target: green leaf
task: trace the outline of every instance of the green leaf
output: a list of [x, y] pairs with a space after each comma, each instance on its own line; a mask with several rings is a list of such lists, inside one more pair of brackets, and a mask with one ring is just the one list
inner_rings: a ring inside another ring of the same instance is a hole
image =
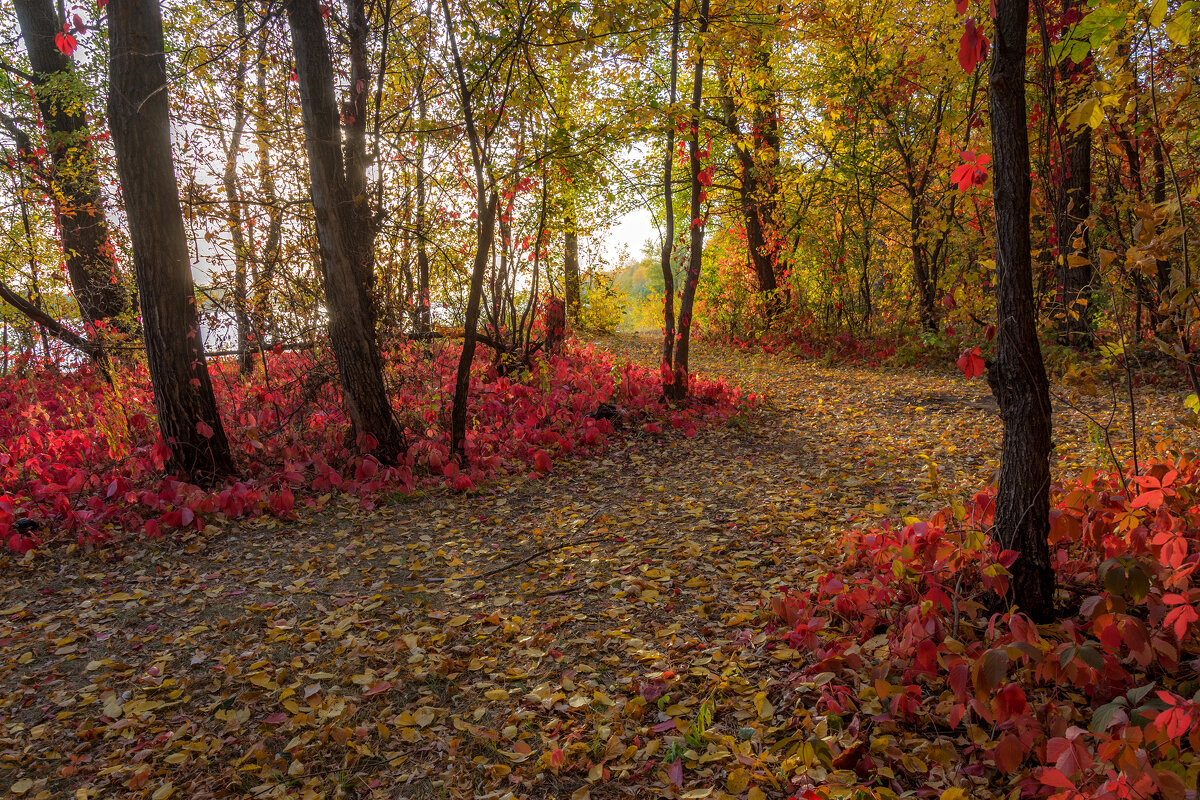
[[1151, 26], [1157, 27], [1164, 21], [1167, 10], [1167, 4], [1166, 0], [1155, 0], [1151, 9], [1149, 22]]

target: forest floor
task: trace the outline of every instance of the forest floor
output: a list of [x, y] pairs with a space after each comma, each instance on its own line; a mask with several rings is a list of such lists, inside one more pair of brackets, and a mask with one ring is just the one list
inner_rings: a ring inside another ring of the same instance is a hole
[[[557, 461], [547, 477], [503, 476], [468, 494], [436, 493], [394, 500], [368, 513], [355, 500], [295, 522], [220, 523], [182, 540], [138, 542], [91, 554], [51, 552], [12, 566], [0, 591], [0, 793], [49, 798], [347, 797], [352, 798], [527, 797], [783, 797], [829, 779], [829, 765], [794, 757], [798, 746], [826, 733], [788, 677], [795, 651], [779, 648], [768, 601], [785, 586], [809, 584], [839, 552], [837, 533], [892, 523], [964, 501], [987, 483], [996, 465], [1000, 428], [985, 382], [951, 373], [850, 368], [700, 344], [693, 367], [764, 394], [760, 407], [692, 436], [630, 432], [597, 455]], [[1057, 468], [1065, 476], [1108, 459], [1083, 415], [1059, 403], [1055, 419]], [[1143, 388], [1139, 424], [1152, 438], [1172, 431], [1181, 396]], [[655, 338], [626, 336], [599, 342], [621, 357], [657, 364]], [[956, 734], [916, 731], [911, 755], [933, 763]], [[970, 796], [988, 796], [989, 788], [947, 771], [941, 786], [962, 785]], [[1128, 436], [1117, 433], [1118, 457], [1125, 458]], [[1108, 417], [1103, 402], [1084, 409]]]

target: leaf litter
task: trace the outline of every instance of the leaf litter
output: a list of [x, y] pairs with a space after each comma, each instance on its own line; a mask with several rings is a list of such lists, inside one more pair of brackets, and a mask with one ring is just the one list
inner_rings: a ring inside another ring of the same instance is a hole
[[[830, 752], [828, 721], [812, 713], [806, 687], [790, 679], [801, 653], [781, 645], [770, 601], [792, 587], [807, 587], [842, 558], [841, 532], [888, 525], [966, 500], [988, 481], [996, 466], [1000, 429], [983, 383], [940, 372], [867, 370], [712, 347], [698, 352], [699, 367], [767, 397], [761, 407], [694, 434], [639, 432], [613, 441], [598, 455], [560, 462], [541, 480], [502, 475], [465, 494], [438, 492], [367, 510], [353, 497], [290, 522], [265, 517], [88, 555], [50, 552], [9, 559], [1, 606], [0, 790], [29, 798], [538, 797], [784, 797], [801, 762], [834, 772], [851, 762]], [[1055, 418], [1060, 471], [1105, 458], [1093, 429], [1063, 406]], [[1166, 410], [1179, 404], [1145, 389], [1142, 423], [1146, 449], [1175, 428]], [[657, 341], [623, 336], [600, 343], [622, 359], [654, 364]], [[945, 739], [914, 730], [905, 744], [913, 758], [950, 763]]]

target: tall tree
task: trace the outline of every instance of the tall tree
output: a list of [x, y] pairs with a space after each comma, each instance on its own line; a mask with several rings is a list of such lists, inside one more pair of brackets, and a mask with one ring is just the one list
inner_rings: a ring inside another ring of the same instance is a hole
[[234, 9], [237, 28], [237, 61], [233, 84], [233, 127], [226, 151], [226, 164], [222, 179], [227, 205], [227, 221], [234, 252], [234, 297], [233, 306], [236, 325], [237, 348], [241, 372], [246, 375], [253, 368], [253, 352], [250, 346], [251, 330], [250, 310], [253, 305], [248, 293], [248, 271], [252, 256], [251, 252], [252, 242], [247, 239], [244, 229], [245, 217], [241, 195], [239, 191], [237, 169], [240, 158], [242, 140], [247, 119], [246, 96], [246, 82], [250, 53], [244, 0], [235, 0]]
[[51, 161], [51, 190], [61, 233], [62, 247], [73, 292], [86, 326], [110, 319], [117, 328], [127, 333], [137, 330], [131, 312], [131, 297], [119, 280], [115, 257], [101, 200], [100, 181], [92, 135], [83, 107], [83, 88], [71, 58], [59, 48], [55, 39], [63, 34], [63, 25], [52, 0], [14, 0], [17, 17], [33, 71], [33, 82]]
[[235, 470], [212, 387], [199, 328], [189, 256], [172, 157], [162, 19], [157, 0], [111, 0], [108, 6], [110, 65], [108, 113], [129, 228], [142, 311], [147, 358], [162, 437], [172, 451], [168, 465], [192, 480], [206, 482]]
[[[672, 374], [675, 339], [675, 295], [673, 265], [675, 238], [673, 167], [675, 144], [675, 120], [671, 114], [667, 119], [666, 143], [663, 172], [664, 213], [665, 220], [661, 254], [661, 268], [664, 286], [663, 315], [663, 345], [662, 368], [664, 379], [664, 395], [670, 391], [670, 383], [667, 376]], [[680, 0], [674, 0], [672, 8], [671, 29], [669, 99], [671, 112], [677, 100], [678, 54], [681, 22], [680, 9]]]
[[367, 200], [365, 130], [368, 75], [366, 60], [366, 19], [361, 0], [350, 0], [348, 11], [351, 75], [350, 96], [345, 105], [346, 130], [344, 152], [334, 87], [334, 72], [319, 0], [291, 0], [286, 11], [292, 38], [318, 238], [321, 252], [321, 272], [328, 313], [328, 329], [352, 424], [361, 444], [368, 447], [383, 463], [396, 463], [404, 452], [403, 435], [388, 402], [376, 334], [372, 296], [374, 265], [373, 222]]
[[1029, 211], [1031, 186], [1025, 82], [1029, 0], [996, 0], [996, 38], [990, 70], [991, 130], [993, 145], [996, 251], [997, 351], [987, 377], [999, 404], [1003, 421], [1003, 441], [994, 537], [1005, 548], [1021, 554], [1011, 568], [1013, 597], [1023, 611], [1039, 620], [1053, 614], [1053, 575], [1048, 544], [1051, 435], [1051, 407], [1046, 373], [1036, 330], [1036, 309], [1031, 266]]
[[700, 144], [700, 127], [705, 65], [704, 36], [708, 32], [710, 0], [701, 0], [692, 96], [688, 149], [691, 177], [689, 211], [690, 215], [688, 263], [680, 305], [678, 339], [676, 343], [673, 364], [673, 379], [667, 395], [677, 400], [684, 398], [688, 391], [688, 360], [693, 307], [701, 270], [704, 236], [701, 195], [703, 191], [701, 175], [703, 171]]
[[[451, 49], [453, 66], [467, 134], [475, 183], [476, 207], [476, 251], [471, 273], [464, 329], [463, 345], [457, 370], [451, 422], [451, 452], [460, 456], [465, 455], [466, 412], [470, 380], [470, 371], [477, 342], [480, 300], [482, 295], [484, 276], [493, 243], [499, 199], [491, 173], [485, 139], [480, 133], [476, 124], [472, 90], [468, 84], [449, 6], [447, 0], [440, 0]], [[526, 16], [522, 15], [516, 34], [517, 41], [522, 36]]]

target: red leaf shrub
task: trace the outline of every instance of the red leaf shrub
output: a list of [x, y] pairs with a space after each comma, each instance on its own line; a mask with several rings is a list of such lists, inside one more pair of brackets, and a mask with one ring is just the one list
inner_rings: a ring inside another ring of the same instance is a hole
[[[934, 784], [951, 776], [974, 786], [966, 795], [1068, 798], [1185, 798], [1184, 777], [1200, 769], [1200, 697], [1196, 656], [1200, 653], [1200, 591], [1192, 577], [1200, 561], [1200, 472], [1195, 461], [1185, 458], [1173, 464], [1155, 464], [1127, 484], [1117, 475], [1098, 477], [1089, 473], [1073, 485], [1055, 487], [1050, 536], [1061, 600], [1071, 602], [1066, 616], [1052, 625], [1035, 625], [1021, 613], [987, 611], [1008, 588], [1008, 571], [1018, 554], [1002, 550], [986, 535], [993, 516], [993, 496], [983, 491], [969, 504], [902, 528], [847, 534], [847, 560], [807, 591], [775, 598], [771, 611], [787, 626], [780, 643], [811, 655], [791, 683], [818, 687], [803, 702], [834, 731], [870, 731], [871, 750], [851, 764], [865, 793]], [[916, 759], [897, 742], [915, 728], [957, 743], [952, 764]], [[844, 783], [834, 791], [800, 779], [798, 788], [815, 790], [817, 797], [846, 796]], [[857, 743], [847, 734], [839, 743], [846, 753]]]
[[[323, 505], [335, 493], [358, 497], [369, 504], [382, 492], [409, 492], [422, 483], [448, 485], [458, 491], [469, 490], [497, 471], [549, 470], [555, 457], [602, 446], [615, 433], [612, 421], [591, 416], [601, 402], [618, 407], [634, 431], [648, 420], [672, 421], [687, 434], [699, 423], [723, 420], [754, 399], [723, 383], [692, 377], [693, 400], [683, 409], [668, 409], [662, 400], [658, 372], [633, 365], [616, 366], [607, 354], [587, 346], [547, 356], [525, 375], [498, 376], [481, 356], [472, 375], [465, 465], [450, 458], [447, 433], [459, 350], [447, 346], [426, 359], [414, 345], [387, 354], [387, 377], [409, 446], [405, 464], [387, 468], [371, 456], [359, 456], [347, 445], [348, 426], [331, 358], [324, 352], [269, 354], [248, 379], [241, 378], [233, 361], [216, 361], [210, 367], [226, 432], [238, 463], [239, 478], [209, 491], [162, 473], [170, 449], [159, 439], [149, 383], [144, 368], [123, 371], [111, 388], [91, 372], [11, 374], [0, 380], [0, 539], [19, 554], [67, 532], [85, 543], [98, 543], [125, 531], [142, 530], [150, 537], [172, 528], [200, 527], [213, 515], [234, 519], [265, 514], [289, 518], [297, 508]], [[13, 524], [25, 517], [39, 524], [39, 531], [18, 531]]]

